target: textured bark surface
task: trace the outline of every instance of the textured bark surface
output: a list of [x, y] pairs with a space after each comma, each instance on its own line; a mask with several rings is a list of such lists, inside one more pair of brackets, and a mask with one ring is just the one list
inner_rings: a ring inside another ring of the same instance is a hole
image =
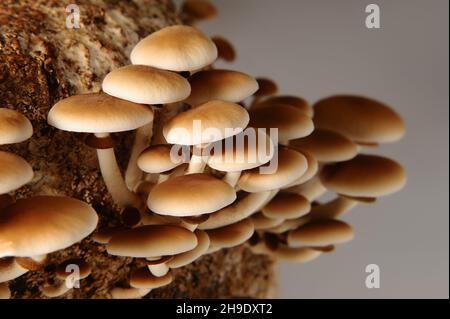
[[[51, 0], [0, 0], [0, 106], [18, 110], [30, 119], [34, 127], [34, 136], [27, 142], [0, 148], [11, 151], [23, 157], [32, 164], [35, 174], [33, 181], [13, 194], [17, 198], [27, 197], [39, 194], [66, 195], [81, 199], [91, 204], [97, 211], [100, 217], [99, 227], [119, 225], [118, 212], [107, 192], [99, 172], [95, 152], [83, 144], [84, 135], [59, 131], [47, 125], [46, 116], [49, 109], [56, 101], [73, 94], [99, 91], [102, 78], [112, 69], [128, 63], [128, 56], [134, 44], [142, 37], [167, 25], [179, 23], [175, 8], [169, 0], [77, 0], [81, 13], [80, 29], [67, 29], [65, 7], [73, 1]], [[173, 272], [176, 279], [171, 285], [151, 292], [147, 297], [167, 297], [214, 298], [239, 296], [262, 297], [274, 296], [274, 263], [267, 257], [254, 255], [242, 246], [205, 256], [193, 264]], [[13, 298], [43, 298], [38, 287], [54, 279], [53, 270], [58, 263], [69, 258], [83, 258], [93, 266], [92, 275], [81, 282], [81, 289], [74, 289], [62, 297], [69, 298], [110, 298], [109, 290], [116, 285], [126, 285], [131, 271], [138, 263], [130, 258], [119, 258], [108, 255], [102, 245], [93, 243], [89, 238], [65, 250], [51, 254], [48, 265], [42, 271], [30, 272], [9, 283]], [[130, 145], [133, 136], [131, 132], [115, 135], [120, 143], [116, 151], [122, 168], [126, 165], [130, 150], [123, 145]]]

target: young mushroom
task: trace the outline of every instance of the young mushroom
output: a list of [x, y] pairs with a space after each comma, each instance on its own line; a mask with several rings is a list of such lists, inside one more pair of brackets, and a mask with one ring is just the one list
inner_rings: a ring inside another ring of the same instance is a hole
[[[210, 247], [214, 249], [218, 249], [229, 248], [237, 246], [245, 242], [253, 235], [254, 231], [254, 226], [252, 221], [248, 218], [240, 221], [236, 223], [222, 227], [214, 229], [207, 230], [207, 233], [210, 239]], [[215, 250], [210, 249], [210, 253]]]
[[313, 109], [309, 102], [303, 98], [295, 96], [285, 95], [280, 96], [275, 96], [269, 97], [260, 102], [256, 103], [257, 104], [252, 105], [252, 109], [274, 105], [281, 105], [279, 104], [292, 106], [302, 111], [306, 115], [311, 118], [313, 117]]
[[215, 36], [211, 37], [211, 39], [216, 46], [218, 51], [218, 59], [221, 59], [227, 62], [232, 62], [236, 59], [237, 53], [236, 55], [236, 51], [233, 46], [228, 40], [221, 36]]
[[25, 116], [18, 112], [14, 110], [6, 108], [0, 108], [0, 145], [13, 144], [22, 142], [28, 139], [32, 136], [33, 132], [32, 126], [30, 122]]
[[5, 194], [9, 192], [17, 189], [31, 181], [34, 175], [32, 168], [23, 158], [14, 154], [8, 152], [0, 151], [0, 194]]
[[199, 21], [205, 20], [209, 20], [214, 18], [219, 14], [216, 8], [210, 1], [206, 0], [184, 0], [181, 9], [181, 15], [184, 20], [187, 24], [194, 24]]
[[151, 273], [148, 267], [142, 267], [137, 269], [136, 269], [131, 273], [130, 280], [130, 286], [137, 289], [151, 289], [151, 290], [165, 286], [170, 284], [173, 280], [173, 275], [169, 272], [162, 276], [156, 276]]
[[5, 258], [0, 258], [0, 283], [3, 283], [17, 278], [28, 272], [29, 270], [23, 267], [17, 263], [14, 257], [3, 257]]
[[175, 256], [169, 261], [166, 263], [168, 267], [173, 268], [179, 268], [190, 264], [207, 252], [209, 248], [210, 244], [210, 240], [208, 234], [204, 231], [198, 229], [194, 232], [197, 238], [198, 244], [193, 250], [182, 253]]
[[77, 95], [62, 100], [55, 104], [49, 112], [48, 117], [48, 123], [56, 128], [67, 131], [94, 134], [94, 141], [100, 141], [104, 146], [97, 146], [97, 153], [101, 172], [106, 185], [114, 201], [120, 206], [124, 208], [130, 206], [137, 208], [141, 208], [142, 204], [140, 198], [128, 189], [125, 183], [114, 153], [114, 143], [111, 143], [110, 133], [127, 131], [136, 129], [144, 126], [153, 121], [153, 113], [151, 109], [144, 105], [127, 101], [113, 97], [104, 93], [91, 93], [89, 94]]
[[310, 202], [304, 197], [298, 194], [289, 192], [280, 192], [265, 206], [263, 207], [261, 211], [263, 215], [269, 218], [276, 219], [295, 219], [303, 216], [309, 213], [311, 209]]
[[250, 106], [252, 109], [252, 106], [256, 104], [263, 98], [269, 96], [275, 95], [278, 91], [278, 87], [276, 83], [272, 80], [267, 78], [258, 77], [256, 80], [258, 84], [259, 89], [253, 94], [254, 98]]

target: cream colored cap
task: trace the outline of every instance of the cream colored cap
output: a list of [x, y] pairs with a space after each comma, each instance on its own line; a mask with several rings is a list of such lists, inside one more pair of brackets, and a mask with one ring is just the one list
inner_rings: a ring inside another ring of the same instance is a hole
[[302, 176], [307, 170], [307, 160], [304, 155], [296, 151], [284, 147], [279, 149], [278, 154], [278, 164], [275, 172], [269, 174], [260, 172], [260, 168], [256, 168], [243, 172], [241, 177], [238, 182], [238, 186], [243, 190], [247, 192], [257, 192], [270, 190], [280, 188], [293, 182]]
[[30, 122], [25, 116], [18, 112], [14, 110], [6, 108], [0, 108], [0, 145], [19, 143], [24, 141], [28, 139], [32, 136], [33, 132], [32, 126]]
[[165, 172], [171, 170], [176, 167], [183, 163], [182, 158], [177, 154], [173, 154], [176, 156], [171, 156], [172, 145], [166, 144], [161, 144], [157, 145], [153, 145], [148, 148], [142, 152], [139, 156], [137, 160], [137, 164], [139, 168], [143, 171], [147, 173], [160, 173]]
[[192, 90], [191, 95], [187, 98], [185, 102], [191, 105], [196, 105], [207, 102], [211, 100], [220, 100], [230, 102], [240, 102], [253, 94], [258, 88], [258, 84], [254, 78], [244, 73], [236, 71], [215, 69], [197, 72], [188, 79]]
[[150, 210], [158, 214], [176, 216], [193, 216], [212, 213], [232, 203], [236, 198], [236, 194], [233, 188], [225, 182], [212, 176], [201, 173], [192, 174], [175, 177], [156, 185], [151, 191], [148, 197], [147, 204]]
[[[215, 100], [203, 104], [195, 108], [179, 114], [168, 122], [163, 129], [163, 133], [168, 143], [184, 145], [198, 145], [218, 141], [237, 134], [243, 131], [249, 122], [249, 116], [247, 111], [242, 106], [232, 103]], [[194, 121], [200, 121], [201, 129], [196, 128]], [[214, 131], [208, 132], [205, 130], [212, 130]]]
[[286, 245], [280, 245], [273, 251], [273, 255], [277, 258], [281, 260], [298, 263], [304, 263], [309, 262], [319, 257], [323, 253], [316, 249], [304, 247], [298, 248], [293, 248]]
[[402, 166], [393, 160], [381, 156], [361, 154], [351, 160], [330, 165], [326, 165], [321, 172], [320, 177], [322, 183], [327, 189], [340, 194], [357, 197], [377, 197], [390, 194], [400, 190], [406, 184], [406, 173]]
[[6, 152], [0, 151], [0, 194], [4, 194], [17, 189], [31, 181], [34, 175], [32, 168], [24, 159], [14, 154]]
[[127, 230], [113, 235], [107, 247], [108, 254], [119, 256], [139, 257], [143, 258], [148, 257], [154, 257], [175, 255], [181, 253], [194, 249], [197, 244], [197, 238], [192, 232], [182, 227], [171, 225], [146, 225]]
[[102, 88], [104, 92], [112, 96], [136, 103], [149, 104], [164, 104], [177, 102], [185, 99], [189, 96], [191, 89], [188, 81], [183, 77], [176, 73], [168, 71], [156, 69], [149, 66], [141, 65], [128, 65], [114, 70], [107, 74], [102, 83]]
[[404, 135], [405, 131], [405, 124], [399, 115], [388, 106], [378, 101], [365, 97], [349, 95], [338, 95], [326, 98], [317, 102], [314, 106], [314, 122], [317, 128], [322, 128], [338, 132], [357, 142], [368, 143], [383, 143], [396, 141]]
[[250, 218], [254, 225], [255, 230], [264, 230], [272, 228], [278, 226], [282, 224], [284, 220], [280, 218], [269, 218], [264, 215], [260, 212], [258, 212], [250, 216]]
[[16, 261], [14, 257], [6, 257], [4, 258], [0, 258], [0, 283], [3, 283], [8, 281], [13, 280], [21, 276], [29, 271], [28, 269], [24, 268], [19, 264]]
[[0, 215], [0, 257], [7, 256], [27, 257], [31, 256], [42, 255], [66, 248], [82, 240], [94, 231], [97, 225], [98, 217], [94, 209], [87, 204], [79, 200], [68, 197], [42, 196], [33, 197], [19, 200], [15, 203], [5, 208]]
[[166, 263], [168, 267], [173, 268], [179, 268], [189, 264], [193, 262], [201, 256], [206, 253], [210, 245], [210, 240], [208, 234], [204, 231], [198, 229], [194, 231], [197, 238], [198, 244], [193, 250], [174, 256], [171, 260]]
[[149, 123], [153, 120], [153, 111], [148, 106], [127, 101], [113, 97], [104, 93], [88, 93], [90, 94], [75, 95], [62, 100], [55, 104], [48, 113], [48, 123], [56, 128], [67, 131], [89, 133], [112, 133], [133, 130]]
[[268, 130], [271, 128], [278, 128], [278, 137], [280, 141], [285, 141], [303, 137], [311, 134], [314, 129], [313, 121], [299, 109], [289, 105], [278, 104], [280, 105], [272, 105], [264, 107], [255, 108], [250, 110], [250, 121], [249, 126], [257, 128], [264, 128]]
[[319, 169], [319, 164], [317, 160], [310, 152], [306, 151], [302, 151], [301, 153], [306, 157], [308, 167], [305, 173], [298, 179], [286, 187], [288, 187], [303, 184], [315, 177]]
[[151, 34], [139, 42], [132, 51], [130, 56], [132, 64], [138, 64], [152, 66], [161, 69], [176, 71], [191, 71], [200, 69], [213, 63], [216, 59], [218, 54], [215, 44], [204, 34], [199, 30], [193, 27], [181, 25], [174, 25], [162, 29]]
[[230, 248], [241, 244], [248, 240], [252, 236], [254, 232], [254, 226], [252, 221], [248, 218], [238, 222], [230, 225], [215, 229], [207, 230], [210, 240], [210, 247]]
[[153, 275], [150, 271], [148, 267], [142, 267], [133, 271], [130, 278], [130, 286], [135, 288], [150, 289], [154, 289], [168, 285], [173, 281], [173, 275], [169, 272], [163, 276], [158, 277]]
[[311, 207], [310, 202], [304, 197], [300, 195], [295, 193], [285, 192], [280, 192], [262, 209], [262, 213], [268, 218], [281, 219], [291, 219], [298, 218], [305, 215], [310, 211]]
[[278, 104], [288, 105], [292, 106], [300, 110], [309, 117], [313, 117], [313, 109], [309, 102], [304, 99], [300, 97], [294, 96], [284, 95], [282, 96], [277, 96], [269, 97], [251, 107], [256, 109], [256, 108], [274, 105], [280, 105]]
[[348, 242], [353, 239], [354, 235], [352, 227], [346, 223], [336, 220], [322, 220], [309, 223], [289, 232], [287, 239], [289, 247], [314, 246], [324, 246]]
[[313, 154], [319, 162], [337, 162], [349, 160], [357, 155], [359, 150], [358, 145], [354, 143], [348, 138], [338, 133], [332, 131], [320, 129], [315, 129], [311, 135], [300, 139], [290, 140], [289, 146], [298, 150], [305, 150]]

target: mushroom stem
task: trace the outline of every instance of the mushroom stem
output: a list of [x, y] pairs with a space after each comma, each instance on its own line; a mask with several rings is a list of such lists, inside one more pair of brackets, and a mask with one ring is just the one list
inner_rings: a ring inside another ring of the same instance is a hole
[[[141, 208], [142, 204], [138, 196], [130, 191], [127, 187], [122, 176], [119, 166], [118, 166], [113, 148], [109, 148], [107, 149], [97, 149], [99, 164], [102, 175], [107, 188], [113, 199], [119, 206], [124, 207], [130, 206], [138, 208]], [[95, 133], [96, 137], [101, 138], [109, 136], [109, 133]]]
[[165, 275], [169, 272], [170, 268], [165, 264], [167, 263], [160, 263], [162, 264], [150, 265], [147, 266], [152, 274], [157, 277], [161, 277]]
[[127, 186], [130, 190], [134, 189], [138, 182], [142, 179], [143, 173], [137, 165], [137, 159], [140, 154], [144, 149], [150, 145], [153, 132], [153, 121], [136, 130], [134, 141], [132, 148], [130, 157], [127, 168], [125, 174], [125, 182]]
[[241, 171], [237, 171], [235, 172], [227, 172], [223, 179], [223, 181], [227, 182], [230, 186], [235, 187], [241, 175]]
[[[194, 147], [194, 153], [190, 159], [188, 169], [186, 170], [186, 174], [202, 173], [204, 170], [206, 165], [207, 159], [202, 156], [201, 152], [201, 148]], [[196, 153], [200, 150], [200, 155]]]

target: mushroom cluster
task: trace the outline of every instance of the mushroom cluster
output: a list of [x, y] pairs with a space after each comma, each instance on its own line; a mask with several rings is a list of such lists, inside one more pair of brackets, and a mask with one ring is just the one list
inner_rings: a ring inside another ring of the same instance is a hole
[[[35, 271], [43, 268], [46, 264], [48, 254], [64, 249], [82, 240], [94, 231], [97, 226], [98, 218], [96, 212], [87, 204], [77, 199], [61, 196], [40, 196], [17, 199], [8, 194], [30, 182], [33, 178], [33, 169], [24, 158], [8, 152], [0, 151], [0, 298], [10, 298], [10, 292], [8, 282], [30, 271]], [[20, 143], [30, 138], [34, 132], [29, 120], [19, 112], [6, 108], [0, 108], [0, 145]], [[59, 283], [49, 283], [40, 287], [43, 294], [49, 297], [56, 297], [70, 290], [71, 286], [64, 281], [72, 272], [61, 266], [56, 276], [62, 279]], [[89, 273], [89, 265], [84, 261], [70, 261], [69, 264], [78, 268], [83, 267], [83, 274], [77, 280], [87, 277]]]

